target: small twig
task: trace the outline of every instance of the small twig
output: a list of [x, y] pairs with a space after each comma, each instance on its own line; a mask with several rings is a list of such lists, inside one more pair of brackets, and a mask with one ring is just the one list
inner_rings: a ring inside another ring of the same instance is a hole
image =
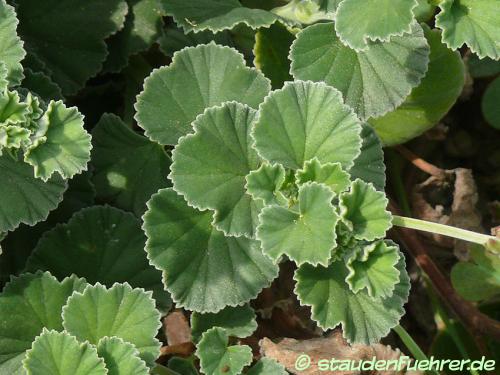
[[426, 173], [439, 178], [443, 178], [447, 175], [445, 170], [434, 165], [426, 161], [415, 154], [404, 146], [399, 145], [394, 147], [401, 155], [409, 161], [416, 167]]
[[[403, 228], [394, 228], [395, 233], [399, 240], [411, 254], [420, 268], [426, 273], [431, 281], [437, 293], [463, 323], [465, 327], [472, 331], [473, 337], [478, 334], [489, 336], [500, 342], [500, 322], [497, 321], [480, 312], [475, 306], [458, 295], [446, 277], [442, 273], [427, 253], [425, 246], [422, 243], [416, 232], [411, 229]], [[392, 201], [389, 205], [391, 211], [395, 214], [400, 215], [401, 213], [400, 209]]]

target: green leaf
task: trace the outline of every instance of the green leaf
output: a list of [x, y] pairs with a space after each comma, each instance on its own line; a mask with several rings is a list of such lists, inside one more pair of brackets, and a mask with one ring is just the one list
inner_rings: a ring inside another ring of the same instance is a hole
[[7, 80], [8, 73], [8, 69], [4, 62], [0, 61], [0, 91], [2, 91], [2, 92], [7, 88], [9, 83]]
[[477, 55], [471, 54], [467, 60], [467, 64], [469, 72], [472, 78], [482, 78], [491, 76], [495, 76], [496, 74], [500, 73], [500, 61], [491, 59], [486, 57], [487, 58], [480, 59]]
[[481, 106], [483, 115], [487, 122], [496, 129], [500, 129], [500, 105], [499, 107], [500, 99], [500, 77], [497, 77], [488, 87], [483, 96]]
[[108, 375], [149, 375], [149, 370], [145, 362], [140, 359], [138, 350], [131, 344], [117, 337], [104, 337], [99, 342], [97, 346], [97, 353], [104, 361], [106, 365]]
[[99, 357], [95, 348], [87, 342], [83, 343], [78, 342], [76, 338], [65, 332], [50, 331], [45, 329], [42, 333], [33, 343], [32, 349], [28, 351], [26, 358], [23, 363], [28, 375], [64, 375], [68, 374], [77, 375], [104, 375], [108, 374], [103, 359]]
[[112, 114], [104, 114], [99, 122], [92, 131], [93, 139], [92, 163], [95, 167], [93, 178], [97, 193], [97, 197], [118, 207], [127, 210], [132, 211], [139, 216], [143, 214], [146, 208], [146, 203], [154, 192], [169, 185], [167, 178], [170, 160], [161, 146], [138, 134], [125, 125], [120, 118]]
[[123, 29], [109, 38], [107, 45], [108, 46], [109, 54], [104, 66], [105, 72], [118, 72], [128, 64], [128, 58], [133, 55], [146, 50], [154, 43], [161, 34], [163, 23], [162, 18], [163, 12], [160, 4], [160, 0], [127, 0], [128, 7], [128, 11]]
[[35, 176], [46, 181], [57, 171], [63, 178], [68, 179], [81, 172], [87, 169], [87, 164], [90, 159], [91, 142], [91, 138], [84, 128], [83, 115], [81, 115], [75, 107], [68, 108], [60, 101], [55, 102], [51, 101], [48, 106], [47, 110], [40, 120], [39, 125], [40, 129], [46, 129], [46, 131], [39, 141], [32, 144], [25, 154], [24, 160], [34, 167]]
[[16, 86], [20, 84], [23, 78], [23, 69], [21, 62], [24, 58], [26, 53], [23, 47], [23, 42], [17, 34], [17, 27], [19, 22], [16, 17], [16, 13], [13, 7], [7, 4], [5, 0], [0, 0], [0, 62], [2, 62], [7, 73], [5, 77], [8, 83], [8, 86]]
[[86, 284], [85, 280], [74, 277], [67, 278], [60, 282], [48, 273], [39, 272], [35, 274], [24, 274], [19, 277], [12, 277], [11, 281], [7, 283], [0, 295], [0, 315], [2, 319], [0, 326], [0, 373], [5, 374], [20, 375], [25, 373], [22, 368], [22, 362], [25, 357], [25, 352], [30, 349], [33, 341], [41, 332], [43, 328], [58, 330], [63, 330], [61, 314], [62, 310], [68, 298], [75, 291], [80, 291], [84, 289]]
[[269, 258], [263, 255], [258, 242], [244, 237], [225, 237], [223, 233], [211, 226], [212, 214], [208, 211], [201, 212], [187, 205], [183, 198], [171, 189], [163, 189], [148, 202], [148, 210], [143, 217], [144, 223], [143, 228], [148, 238], [146, 248], [151, 264], [163, 271], [164, 282], [177, 306], [199, 312], [217, 312], [227, 306], [236, 306], [246, 302], [253, 298], [277, 276], [278, 268]]
[[261, 201], [255, 201], [245, 192], [246, 176], [250, 171], [258, 168], [260, 160], [256, 152], [252, 147], [252, 141], [250, 137], [251, 125], [255, 118], [256, 111], [247, 106], [234, 102], [230, 102], [218, 107], [209, 108], [193, 122], [194, 133], [181, 138], [177, 146], [172, 153], [171, 179], [175, 190], [183, 195], [190, 205], [201, 210], [208, 209], [214, 210], [214, 226], [228, 235], [254, 237], [255, 228], [258, 222], [257, 216], [262, 206]]
[[482, 58], [487, 56], [495, 60], [500, 58], [500, 8], [497, 0], [444, 0], [439, 3], [441, 11], [436, 18], [436, 26], [443, 30], [442, 40], [450, 48], [456, 50], [466, 43], [470, 50]]
[[350, 108], [343, 104], [340, 92], [322, 83], [296, 81], [292, 83], [287, 82], [283, 88], [272, 92], [260, 106], [259, 115], [254, 125], [253, 135], [258, 153], [264, 158], [273, 163], [277, 162], [288, 168], [297, 169], [301, 168], [305, 162], [315, 157], [322, 163], [339, 162], [345, 168], [351, 167], [355, 158], [359, 155], [361, 143], [360, 133], [361, 126], [358, 120]]
[[331, 250], [336, 246], [336, 237], [335, 228], [339, 218], [331, 202], [335, 194], [327, 186], [313, 182], [309, 182], [299, 186], [298, 199], [298, 211], [279, 206], [268, 206], [263, 209], [259, 217], [260, 223], [257, 229], [257, 237], [261, 242], [263, 252], [276, 261], [283, 255], [286, 255], [299, 265], [306, 263], [315, 265], [320, 264], [326, 266], [331, 256]]
[[262, 163], [262, 165], [256, 170], [250, 172], [246, 177], [246, 186], [247, 193], [251, 195], [254, 200], [260, 199], [267, 205], [280, 203], [286, 201], [286, 199], [279, 191], [285, 181], [285, 169], [279, 164]]
[[366, 51], [358, 52], [342, 44], [333, 29], [333, 24], [329, 23], [318, 24], [308, 27], [299, 33], [291, 49], [291, 71], [295, 79], [318, 81], [323, 81], [327, 84], [336, 88], [342, 93], [345, 103], [351, 107], [362, 120], [383, 115], [399, 106], [410, 93], [412, 88], [418, 85], [427, 71], [429, 48], [421, 28], [415, 21], [412, 25], [411, 33], [403, 36], [393, 36], [389, 42], [369, 42]]
[[326, 268], [321, 266], [315, 268], [310, 265], [303, 265], [296, 272], [295, 276], [296, 284], [295, 291], [301, 303], [312, 307], [312, 317], [322, 329], [332, 329], [342, 324], [343, 335], [349, 343], [359, 343], [370, 344], [375, 343], [388, 334], [390, 330], [398, 324], [405, 311], [403, 307], [409, 297], [410, 281], [405, 268], [404, 257], [401, 253], [397, 268], [401, 274], [392, 296], [388, 298], [374, 299], [363, 289], [354, 295], [345, 280], [349, 272], [342, 259], [333, 263]]
[[41, 2], [37, 0], [16, 0], [18, 18], [20, 19], [19, 32], [25, 43], [27, 51], [43, 64], [53, 80], [59, 85], [65, 95], [72, 95], [82, 88], [88, 79], [97, 74], [101, 69], [108, 52], [104, 40], [122, 27], [127, 11], [127, 3], [122, 0], [109, 0], [105, 1], [97, 0], [48, 0]]
[[138, 96], [136, 106], [137, 113], [136, 118], [140, 126], [145, 129], [146, 136], [159, 143], [175, 145], [180, 137], [190, 132], [192, 121], [207, 108], [221, 104], [227, 101], [236, 100], [253, 108], [257, 107], [268, 93], [270, 89], [270, 83], [261, 73], [254, 69], [246, 67], [243, 56], [231, 48], [211, 44], [186, 48], [175, 54], [170, 65], [154, 71], [146, 80], [144, 84], [144, 91]]
[[338, 36], [342, 42], [351, 48], [358, 51], [369, 49], [369, 41], [381, 41], [386, 42], [390, 40], [392, 36], [401, 36], [406, 33], [410, 33], [413, 20], [413, 10], [417, 5], [417, 0], [342, 0], [338, 6], [335, 19], [335, 29]]
[[434, 5], [434, 1], [432, 5], [428, 0], [417, 0], [418, 5], [413, 9], [413, 13], [416, 20], [421, 23], [425, 22], [429, 22], [434, 16], [436, 9], [436, 5]]
[[480, 301], [490, 299], [500, 294], [500, 260], [497, 256], [490, 253], [480, 246], [471, 246], [470, 249], [471, 260], [468, 262], [459, 262], [452, 268], [451, 275], [451, 279], [453, 286], [461, 296], [470, 301]]
[[247, 375], [287, 375], [288, 373], [283, 365], [271, 358], [263, 357], [253, 366], [248, 370]]
[[17, 125], [22, 125], [28, 120], [29, 112], [29, 105], [21, 100], [19, 95], [16, 91], [12, 91], [4, 90], [0, 95], [0, 126]]
[[360, 155], [354, 160], [354, 164], [349, 171], [352, 180], [358, 178], [366, 182], [369, 182], [373, 184], [377, 190], [384, 191], [386, 183], [386, 169], [384, 161], [384, 154], [381, 141], [373, 129], [373, 128], [366, 124], [363, 124], [362, 128], [361, 137], [363, 141]]
[[386, 231], [392, 226], [392, 216], [390, 212], [386, 210], [388, 202], [384, 192], [377, 191], [371, 183], [367, 183], [357, 178], [351, 185], [350, 191], [341, 194], [340, 201], [341, 214], [342, 218], [352, 231], [354, 238], [361, 240], [371, 241], [385, 236]]
[[182, 0], [161, 0], [164, 9], [167, 14], [173, 16], [175, 22], [187, 32], [192, 31], [197, 32], [205, 30], [209, 30], [215, 32], [233, 28], [237, 25], [244, 24], [254, 29], [262, 27], [268, 27], [276, 21], [277, 17], [272, 13], [259, 9], [244, 8], [238, 0], [200, 0], [189, 2]]
[[255, 43], [253, 51], [254, 55], [254, 66], [258, 68], [267, 77], [271, 80], [272, 88], [281, 88], [285, 81], [290, 81], [292, 78], [289, 72], [290, 68], [290, 63], [288, 57], [290, 47], [294, 39], [294, 35], [281, 23], [276, 23], [267, 28], [262, 28], [257, 31], [255, 38]]
[[27, 89], [31, 92], [41, 97], [44, 101], [57, 100], [62, 100], [63, 98], [61, 90], [59, 86], [55, 83], [52, 80], [49, 76], [42, 72], [35, 72], [30, 69], [25, 69], [24, 71], [25, 77], [22, 82], [22, 87]]
[[21, 222], [32, 226], [38, 222], [46, 219], [50, 211], [56, 208], [62, 200], [63, 194], [67, 187], [66, 182], [57, 174], [44, 183], [43, 181], [34, 177], [32, 167], [20, 160], [16, 161], [12, 159], [9, 155], [5, 154], [0, 156], [0, 169], [2, 172], [2, 178], [0, 181], [0, 195], [2, 198], [0, 201], [0, 232], [4, 232], [13, 230], [18, 227]]
[[240, 338], [244, 338], [250, 336], [257, 328], [256, 316], [254, 311], [249, 305], [242, 305], [244, 306], [231, 307], [227, 307], [219, 312], [202, 314], [194, 312], [191, 316], [191, 331], [194, 342], [198, 342], [204, 332], [214, 327], [223, 328], [228, 336], [232, 336]]
[[174, 371], [178, 374], [187, 375], [197, 375], [199, 374], [193, 362], [193, 357], [189, 358], [173, 357], [168, 361], [168, 368]]
[[430, 46], [429, 65], [427, 73], [418, 86], [413, 89], [411, 93], [399, 107], [379, 118], [369, 119], [369, 123], [373, 126], [385, 145], [392, 145], [405, 142], [421, 134], [436, 124], [451, 108], [461, 94], [465, 81], [465, 70], [460, 54], [449, 49], [441, 41], [441, 34], [439, 30], [431, 30], [428, 26], [423, 25], [425, 35]]
[[369, 244], [360, 244], [359, 248], [355, 248], [354, 252], [348, 257], [346, 263], [349, 273], [345, 280], [353, 292], [356, 293], [363, 289], [367, 290], [369, 296], [375, 298], [386, 298], [392, 296], [396, 283], [398, 283], [400, 278], [399, 271], [396, 267], [400, 257], [398, 246], [394, 243], [387, 241], [379, 241]]
[[13, 148], [18, 149], [23, 145], [30, 141], [30, 133], [28, 129], [13, 125], [6, 126], [0, 126], [0, 154], [3, 148], [9, 149]]
[[196, 354], [200, 361], [201, 371], [207, 375], [218, 375], [220, 374], [235, 375], [241, 374], [243, 368], [251, 363], [253, 357], [251, 348], [246, 345], [237, 345], [229, 346], [229, 337], [225, 330], [221, 328], [215, 327], [204, 333], [197, 347]]
[[115, 285], [108, 289], [98, 283], [94, 286], [89, 286], [81, 293], [74, 293], [63, 308], [63, 325], [66, 331], [81, 340], [86, 340], [96, 346], [102, 338], [116, 336], [134, 345], [140, 353], [140, 357], [149, 365], [153, 364], [159, 354], [160, 343], [155, 337], [161, 325], [159, 312], [155, 309], [155, 305], [150, 293], [140, 289], [133, 289], [127, 283]]
[[296, 182], [298, 186], [310, 182], [317, 182], [326, 185], [333, 192], [338, 195], [350, 185], [350, 177], [348, 173], [344, 171], [339, 163], [331, 163], [321, 164], [316, 157], [310, 160], [305, 162], [303, 169], [297, 170], [296, 175]]
[[142, 231], [140, 222], [131, 214], [109, 206], [97, 206], [84, 209], [75, 214], [67, 224], [59, 225], [44, 234], [36, 246], [27, 263], [27, 269], [31, 271], [40, 269], [49, 271], [58, 278], [62, 278], [74, 274], [85, 278], [88, 282], [93, 284], [99, 282], [111, 288], [115, 282], [127, 282], [134, 287], [141, 287], [153, 291], [158, 302], [162, 306], [169, 305], [168, 297], [164, 291], [160, 273], [149, 264], [144, 250], [146, 239]]
[[336, 9], [341, 0], [291, 0], [286, 4], [271, 10], [276, 14], [285, 19], [290, 20], [296, 23], [311, 24], [321, 20], [334, 20]]

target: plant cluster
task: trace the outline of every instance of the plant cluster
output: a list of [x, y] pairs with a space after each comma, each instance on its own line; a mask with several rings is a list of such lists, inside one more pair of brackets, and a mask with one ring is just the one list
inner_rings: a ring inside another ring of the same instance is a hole
[[[277, 278], [283, 261], [295, 262], [295, 293], [300, 303], [311, 308], [311, 318], [325, 331], [340, 326], [348, 343], [375, 344], [399, 324], [411, 288], [404, 255], [385, 234], [394, 225], [436, 232], [478, 243], [488, 249], [487, 258], [500, 249], [498, 238], [394, 216], [388, 210], [383, 146], [405, 142], [434, 125], [453, 105], [464, 87], [464, 66], [457, 48], [465, 45], [480, 58], [500, 59], [500, 12], [498, 0], [443, 0], [434, 4], [419, 0], [293, 0], [289, 1], [187, 0], [13, 0], [12, 5], [0, 0], [0, 237], [8, 239], [34, 225], [40, 231], [39, 240], [5, 286], [0, 296], [0, 374], [197, 374], [192, 361], [173, 357], [168, 368], [154, 365], [162, 346], [157, 336], [162, 316], [174, 305], [191, 312], [192, 337], [203, 374], [287, 374], [283, 366], [267, 357], [254, 363], [251, 347], [237, 343], [257, 330], [256, 315], [250, 303]], [[127, 81], [123, 118], [106, 112], [88, 134], [82, 113], [62, 101], [81, 92], [91, 77], [124, 73]], [[156, 42], [172, 62], [157, 69], [142, 69], [139, 56]], [[498, 77], [483, 104], [486, 119], [498, 126]], [[251, 46], [254, 68], [241, 40], [246, 33], [256, 37]], [[177, 26], [161, 32], [166, 16], [171, 16]], [[425, 24], [438, 8], [434, 29]], [[473, 254], [479, 263], [485, 257], [483, 247]]]

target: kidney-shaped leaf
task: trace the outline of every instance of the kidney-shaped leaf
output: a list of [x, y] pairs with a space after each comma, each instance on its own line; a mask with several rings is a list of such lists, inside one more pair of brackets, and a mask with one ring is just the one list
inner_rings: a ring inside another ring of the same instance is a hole
[[247, 193], [251, 195], [255, 199], [260, 199], [267, 205], [274, 204], [278, 204], [286, 199], [279, 191], [285, 180], [285, 170], [282, 165], [276, 164], [262, 163], [260, 168], [249, 173], [246, 177], [246, 187]]
[[338, 89], [342, 93], [345, 103], [351, 107], [361, 119], [380, 116], [392, 110], [402, 103], [410, 93], [412, 88], [418, 85], [427, 71], [429, 47], [423, 34], [422, 28], [416, 23], [412, 24], [411, 33], [392, 37], [389, 42], [369, 42], [366, 51], [356, 51], [344, 45], [336, 35], [330, 22], [310, 26], [299, 33], [292, 47], [290, 56], [292, 60], [291, 70], [294, 77], [303, 80], [322, 81]]
[[140, 357], [149, 365], [153, 364], [159, 354], [160, 343], [155, 337], [161, 325], [160, 318], [160, 313], [156, 310], [154, 301], [151, 297], [150, 292], [146, 292], [142, 289], [133, 289], [127, 284], [116, 284], [108, 289], [98, 283], [94, 286], [88, 286], [82, 293], [74, 293], [63, 308], [63, 325], [66, 331], [75, 336], [81, 341], [86, 340], [96, 346], [102, 338], [116, 336], [134, 345], [140, 353]]
[[302, 167], [304, 162], [316, 157], [321, 163], [338, 162], [346, 169], [353, 165], [353, 160], [359, 155], [361, 144], [360, 132], [362, 126], [350, 108], [343, 104], [341, 95], [337, 90], [322, 83], [297, 81], [292, 83], [286, 83], [283, 89], [273, 91], [260, 106], [258, 118], [255, 122], [253, 136], [255, 140], [255, 146], [261, 156], [271, 162], [277, 162], [289, 168], [298, 169]]
[[136, 108], [137, 112], [136, 116], [139, 126], [145, 129], [145, 133], [149, 138], [162, 144], [176, 144], [179, 137], [191, 132], [191, 122], [207, 108], [234, 100], [256, 109], [270, 90], [270, 82], [257, 70], [246, 66], [243, 56], [232, 48], [210, 44], [186, 48], [174, 54], [171, 65], [154, 71], [145, 81], [144, 90], [137, 98]]
[[0, 0], [0, 60], [6, 70], [4, 79], [7, 81], [7, 86], [15, 86], [20, 84], [23, 77], [23, 69], [21, 62], [26, 54], [23, 48], [23, 43], [16, 33], [18, 22], [14, 8], [7, 4], [5, 0]]
[[97, 346], [97, 352], [99, 357], [103, 358], [109, 375], [149, 375], [149, 370], [145, 362], [140, 358], [140, 354], [133, 344], [124, 341], [120, 338], [116, 337], [104, 337], [99, 342]]
[[108, 374], [104, 361], [99, 357], [95, 348], [87, 342], [81, 343], [74, 337], [65, 332], [61, 332], [45, 330], [33, 343], [33, 347], [27, 352], [26, 358], [23, 363], [28, 375], [63, 375], [67, 374], [76, 375], [104, 375]]
[[220, 230], [229, 235], [253, 237], [255, 228], [257, 224], [257, 216], [262, 205], [260, 201], [256, 201], [245, 191], [245, 178], [250, 171], [258, 168], [260, 159], [252, 146], [252, 141], [250, 137], [251, 125], [256, 115], [256, 111], [247, 106], [234, 102], [230, 102], [218, 107], [209, 108], [193, 122], [195, 133], [181, 138], [172, 155], [171, 177], [174, 189], [185, 197], [189, 204], [202, 210], [207, 209], [215, 210], [214, 219], [214, 225]]
[[259, 242], [243, 237], [227, 237], [211, 225], [212, 216], [209, 211], [201, 212], [187, 205], [183, 198], [171, 189], [164, 189], [152, 197], [148, 205], [148, 210], [143, 217], [144, 221], [144, 229], [148, 238], [146, 248], [150, 262], [163, 272], [165, 284], [177, 306], [200, 312], [217, 312], [227, 306], [237, 306], [253, 298], [277, 276], [278, 268], [269, 258], [262, 253]]
[[342, 169], [340, 163], [331, 163], [321, 164], [316, 157], [304, 163], [304, 168], [297, 171], [296, 174], [296, 183], [299, 185], [309, 182], [314, 182], [321, 183], [329, 187], [335, 194], [339, 194], [347, 188], [350, 184], [350, 175]]

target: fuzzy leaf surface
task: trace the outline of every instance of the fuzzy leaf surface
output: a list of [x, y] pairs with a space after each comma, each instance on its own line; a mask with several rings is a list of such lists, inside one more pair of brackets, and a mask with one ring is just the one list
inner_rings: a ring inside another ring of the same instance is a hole
[[60, 101], [55, 102], [51, 101], [48, 106], [47, 110], [40, 120], [39, 128], [47, 130], [43, 136], [43, 141], [34, 143], [25, 154], [25, 161], [34, 167], [35, 176], [46, 181], [56, 172], [60, 174], [63, 178], [68, 179], [81, 172], [87, 169], [87, 164], [90, 160], [91, 138], [84, 128], [83, 115], [74, 107], [68, 108]]
[[255, 123], [253, 134], [257, 151], [264, 158], [273, 163], [279, 163], [288, 168], [297, 169], [302, 168], [304, 162], [316, 157], [321, 163], [338, 162], [345, 168], [351, 167], [355, 158], [359, 155], [361, 144], [361, 125], [355, 115], [350, 108], [343, 104], [341, 94], [336, 90], [321, 83], [296, 81], [292, 83], [287, 82], [283, 88], [272, 92], [260, 106], [258, 118]]
[[54, 330], [49, 331], [44, 329], [43, 333], [33, 342], [32, 348], [28, 351], [27, 356], [23, 363], [28, 375], [63, 375], [67, 374], [78, 375], [104, 375], [108, 374], [103, 359], [99, 357], [95, 348], [88, 343], [81, 343], [74, 337], [65, 332], [58, 332]]
[[298, 185], [301, 185], [308, 182], [315, 182], [323, 184], [327, 186], [331, 189], [331, 191], [338, 195], [350, 185], [350, 177], [348, 173], [344, 171], [339, 163], [331, 163], [321, 164], [316, 157], [304, 163], [304, 168], [297, 171], [296, 174], [296, 181]]
[[378, 40], [383, 41], [387, 41], [393, 36], [400, 36], [411, 31], [411, 25], [413, 21], [413, 10], [417, 5], [417, 0], [342, 0], [338, 6], [335, 19], [335, 30], [340, 39], [351, 48], [358, 51], [367, 49], [369, 40], [374, 41]]
[[254, 237], [257, 224], [257, 216], [262, 206], [261, 202], [253, 200], [245, 191], [246, 177], [249, 172], [258, 168], [260, 159], [252, 146], [252, 140], [250, 136], [251, 126], [255, 118], [256, 111], [247, 106], [234, 102], [230, 102], [218, 107], [209, 108], [193, 122], [194, 133], [181, 138], [172, 154], [171, 179], [175, 190], [183, 195], [189, 204], [201, 210], [208, 209], [214, 210], [214, 226], [228, 235]]
[[366, 291], [362, 290], [355, 294], [350, 289], [345, 279], [349, 273], [343, 260], [339, 260], [326, 267], [314, 267], [307, 264], [302, 266], [296, 271], [295, 278], [297, 282], [295, 291], [301, 303], [312, 307], [312, 318], [324, 329], [330, 329], [342, 325], [343, 334], [349, 343], [360, 343], [369, 344], [377, 342], [388, 334], [391, 329], [398, 324], [400, 319], [405, 313], [403, 306], [407, 301], [411, 282], [405, 269], [404, 257], [402, 253], [397, 268], [401, 274], [392, 296], [388, 298], [373, 299]]
[[163, 6], [166, 13], [172, 16], [177, 24], [183, 28], [185, 32], [197, 32], [205, 30], [209, 30], [215, 32], [233, 28], [239, 24], [244, 24], [254, 29], [262, 27], [268, 27], [276, 21], [277, 17], [273, 13], [260, 9], [244, 8], [238, 0], [201, 0], [189, 2], [182, 0], [161, 0]]
[[110, 206], [96, 206], [81, 210], [72, 217], [67, 224], [59, 225], [44, 234], [35, 248], [27, 263], [27, 270], [34, 271], [39, 269], [49, 271], [59, 279], [74, 274], [84, 278], [91, 284], [98, 282], [110, 287], [117, 282], [127, 282], [134, 287], [138, 287], [153, 291], [159, 305], [169, 305], [169, 299], [164, 291], [160, 272], [149, 264], [144, 249], [146, 239], [141, 229], [141, 225], [138, 219], [131, 214]]
[[421, 28], [416, 22], [412, 24], [411, 33], [403, 36], [393, 36], [389, 42], [369, 42], [366, 51], [357, 51], [345, 46], [335, 34], [333, 23], [323, 23], [310, 26], [300, 32], [292, 46], [290, 55], [292, 61], [291, 70], [295, 79], [321, 81], [338, 89], [342, 94], [345, 103], [351, 107], [362, 120], [383, 115], [399, 106], [410, 93], [412, 88], [418, 85], [427, 71], [429, 48]]
[[262, 163], [259, 169], [250, 172], [246, 177], [246, 187], [247, 193], [251, 195], [255, 200], [260, 199], [267, 205], [274, 204], [278, 204], [286, 199], [279, 191], [285, 180], [285, 169], [279, 164]]
[[384, 192], [377, 191], [372, 184], [357, 179], [351, 184], [351, 189], [340, 196], [340, 203], [342, 220], [345, 221], [353, 233], [354, 238], [361, 240], [371, 241], [385, 236], [386, 231], [392, 226], [392, 216], [390, 212], [386, 210], [388, 202]]
[[170, 161], [162, 146], [150, 141], [127, 127], [120, 118], [112, 114], [104, 114], [92, 132], [93, 137], [92, 164], [96, 167], [92, 180], [96, 187], [97, 197], [111, 203], [120, 208], [133, 212], [139, 216], [143, 214], [146, 208], [146, 203], [155, 192], [170, 185], [167, 178]]
[[23, 69], [21, 62], [25, 56], [26, 53], [23, 47], [23, 43], [17, 34], [17, 28], [19, 21], [17, 20], [16, 13], [13, 7], [7, 4], [5, 0], [0, 0], [0, 61], [6, 70], [4, 79], [7, 81], [7, 86], [16, 86], [20, 84], [23, 78]]
[[327, 265], [331, 255], [331, 251], [336, 245], [336, 239], [335, 228], [339, 218], [331, 202], [335, 194], [327, 186], [313, 182], [300, 185], [298, 195], [298, 211], [279, 206], [266, 206], [260, 215], [260, 224], [257, 230], [257, 238], [261, 241], [262, 251], [277, 261], [281, 256], [286, 255], [300, 265], [304, 263]]
[[108, 289], [98, 283], [94, 286], [88, 286], [83, 292], [72, 294], [63, 310], [63, 326], [67, 332], [77, 337], [81, 341], [86, 340], [96, 346], [102, 338], [115, 336], [134, 345], [140, 353], [140, 357], [149, 365], [153, 364], [159, 354], [160, 343], [155, 337], [160, 326], [160, 313], [156, 310], [154, 301], [149, 293], [141, 289], [133, 289], [127, 284], [116, 284]]
[[443, 30], [442, 39], [450, 49], [456, 50], [465, 44], [476, 54], [481, 58], [488, 57], [496, 60], [500, 58], [500, 3], [495, 0], [444, 0], [439, 3], [441, 11], [436, 18], [436, 26]]
[[252, 362], [252, 351], [250, 347], [246, 345], [237, 345], [229, 346], [229, 337], [225, 330], [221, 328], [215, 327], [204, 333], [197, 347], [196, 354], [200, 361], [201, 371], [207, 375], [216, 375], [221, 374], [236, 375], [241, 374], [243, 368]]
[[254, 310], [248, 305], [232, 307], [227, 307], [217, 313], [212, 313], [202, 314], [194, 312], [191, 316], [191, 326], [193, 341], [198, 342], [204, 332], [214, 327], [224, 328], [228, 336], [232, 336], [240, 338], [244, 338], [250, 336], [257, 328], [256, 316]]
[[283, 365], [279, 363], [273, 359], [265, 357], [263, 357], [248, 370], [247, 375], [287, 375], [288, 373]]
[[2, 324], [0, 324], [0, 373], [5, 374], [20, 375], [25, 373], [22, 367], [22, 362], [25, 357], [25, 352], [30, 349], [34, 340], [45, 328], [59, 331], [63, 329], [61, 315], [63, 307], [68, 299], [74, 292], [83, 290], [86, 285], [85, 280], [74, 277], [67, 278], [60, 282], [54, 277], [48, 273], [40, 273], [33, 274], [24, 274], [19, 277], [12, 278], [0, 295], [0, 316], [2, 316]]
[[138, 123], [145, 131], [145, 135], [161, 144], [175, 145], [180, 137], [191, 131], [191, 122], [207, 108], [219, 105], [227, 101], [235, 100], [256, 109], [271, 89], [269, 81], [257, 70], [246, 66], [243, 56], [232, 48], [211, 44], [185, 48], [179, 52], [175, 53], [171, 65], [155, 70], [144, 82], [144, 91], [138, 96], [136, 106]]
[[435, 29], [431, 30], [428, 26], [423, 25], [425, 36], [430, 47], [429, 64], [427, 72], [418, 86], [414, 88], [402, 104], [393, 111], [386, 114], [381, 117], [369, 119], [368, 122], [373, 126], [385, 145], [391, 145], [403, 143], [421, 134], [436, 124], [451, 108], [461, 94], [465, 81], [465, 71], [461, 56], [458, 52], [449, 50], [441, 40], [441, 32]]
[[59, 175], [55, 175], [46, 182], [34, 177], [33, 168], [20, 160], [16, 161], [12, 159], [9, 155], [5, 154], [0, 156], [0, 169], [2, 172], [2, 177], [0, 181], [0, 195], [2, 198], [0, 201], [0, 232], [5, 232], [10, 231], [18, 227], [20, 223], [31, 225], [46, 219], [50, 211], [54, 210], [62, 200], [64, 192], [67, 188], [67, 184]]
[[139, 353], [135, 346], [117, 337], [104, 337], [99, 342], [97, 346], [97, 352], [100, 358], [104, 359], [105, 364], [108, 371], [108, 375], [149, 375], [149, 370], [145, 362], [140, 358]]
[[227, 237], [211, 225], [212, 216], [209, 211], [201, 212], [187, 205], [183, 198], [171, 189], [162, 189], [148, 203], [148, 210], [143, 217], [144, 223], [143, 228], [148, 238], [146, 249], [151, 263], [163, 272], [164, 282], [174, 301], [180, 307], [199, 312], [217, 312], [227, 306], [236, 306], [256, 297], [261, 290], [269, 285], [278, 273], [278, 267], [261, 251], [259, 242], [243, 237]]

